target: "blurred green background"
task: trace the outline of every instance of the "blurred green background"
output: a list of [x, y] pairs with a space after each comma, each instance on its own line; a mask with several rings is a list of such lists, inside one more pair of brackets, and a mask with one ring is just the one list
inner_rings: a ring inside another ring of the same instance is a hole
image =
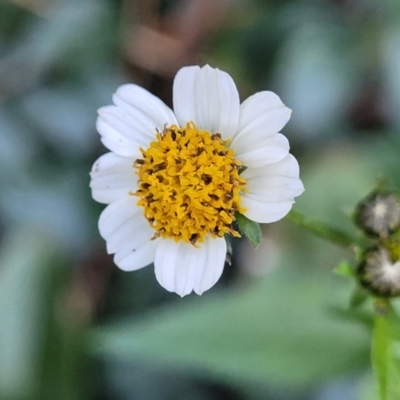
[[263, 227], [264, 241], [256, 251], [244, 240], [235, 241], [232, 266], [227, 266], [218, 285], [201, 297], [192, 295], [183, 299], [162, 289], [155, 280], [152, 266], [130, 274], [116, 269], [97, 230], [97, 219], [103, 207], [91, 200], [88, 174], [95, 159], [105, 151], [95, 130], [96, 108], [108, 104], [119, 83], [138, 82], [170, 104], [172, 78], [182, 65], [207, 63], [231, 73], [243, 98], [264, 89], [274, 90], [294, 113], [283, 133], [291, 140], [292, 152], [299, 160], [306, 191], [297, 201], [295, 209], [349, 231], [353, 229], [347, 214], [373, 188], [378, 178], [386, 177], [392, 187], [400, 188], [400, 2], [396, 0], [113, 0], [0, 0], [0, 399], [9, 400], [214, 400], [373, 400], [375, 391], [369, 364], [369, 333], [365, 323], [355, 321], [345, 313], [352, 285], [330, 272], [338, 263], [353, 256], [310, 235], [284, 221]]

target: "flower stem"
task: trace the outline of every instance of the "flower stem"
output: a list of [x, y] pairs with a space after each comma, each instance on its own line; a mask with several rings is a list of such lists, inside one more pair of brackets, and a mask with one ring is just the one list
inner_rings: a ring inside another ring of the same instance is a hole
[[356, 243], [356, 240], [349, 235], [345, 232], [341, 230], [322, 222], [309, 219], [301, 213], [292, 209], [286, 217], [287, 220], [295, 225], [300, 227], [308, 231], [318, 237], [336, 244], [346, 248], [350, 247]]
[[373, 369], [375, 373], [379, 390], [379, 400], [397, 400], [400, 395], [400, 364], [397, 352], [399, 341], [399, 321], [389, 301], [384, 299], [380, 299], [375, 302], [375, 317], [374, 326], [372, 334], [372, 339], [371, 356]]

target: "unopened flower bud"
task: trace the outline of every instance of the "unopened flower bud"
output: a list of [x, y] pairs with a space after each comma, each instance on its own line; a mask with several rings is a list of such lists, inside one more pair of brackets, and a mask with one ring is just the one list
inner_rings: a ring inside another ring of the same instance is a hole
[[388, 250], [384, 248], [376, 248], [368, 250], [365, 254], [362, 261], [358, 268], [359, 283], [373, 293], [381, 297], [395, 297], [400, 295], [400, 260], [393, 261]]
[[381, 193], [377, 193], [375, 192], [362, 201], [357, 207], [356, 211], [355, 220], [357, 224], [363, 231], [372, 236], [377, 236], [385, 238], [398, 229], [400, 225], [400, 205], [399, 201], [395, 195], [387, 192]]

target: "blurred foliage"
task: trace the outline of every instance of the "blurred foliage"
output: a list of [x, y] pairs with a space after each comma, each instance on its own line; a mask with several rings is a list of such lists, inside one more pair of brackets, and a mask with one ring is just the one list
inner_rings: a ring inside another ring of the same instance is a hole
[[[117, 323], [99, 330], [94, 339], [95, 352], [112, 354], [129, 359], [148, 357], [150, 361], [175, 365], [186, 365], [190, 368], [202, 367], [205, 374], [215, 374], [235, 384], [261, 382], [267, 376], [270, 384], [311, 385], [335, 374], [345, 373], [364, 366], [368, 356], [368, 333], [360, 326], [333, 318], [327, 307], [321, 307], [334, 282], [325, 273], [288, 269], [284, 267], [248, 287], [226, 291], [164, 309], [150, 314], [140, 320]], [[292, 259], [290, 265], [295, 263]]]
[[0, 398], [9, 400], [32, 399], [84, 399], [91, 389], [83, 378], [86, 356], [83, 350], [82, 327], [73, 320], [68, 327], [64, 304], [65, 298], [65, 283], [70, 273], [65, 268], [65, 263], [56, 252], [53, 240], [40, 232], [28, 229], [14, 232], [7, 237], [3, 244], [0, 264], [2, 268], [0, 272], [0, 302], [2, 306], [0, 312], [1, 327], [0, 332]]
[[[331, 270], [350, 254], [317, 239], [284, 221], [263, 227], [264, 240], [256, 251], [235, 240], [232, 266], [227, 268], [218, 286], [201, 297], [179, 299], [158, 286], [151, 267], [129, 275], [117, 270], [106, 255], [97, 230], [97, 218], [103, 207], [91, 200], [88, 173], [94, 160], [104, 152], [95, 130], [96, 109], [111, 102], [111, 95], [119, 84], [133, 80], [153, 88], [170, 78], [139, 70], [126, 51], [128, 23], [147, 23], [140, 10], [141, 1], [75, 0], [66, 2], [54, 0], [3, 0], [0, 4], [0, 260], [0, 400], [51, 399], [197, 399], [256, 399], [374, 400], [369, 372], [367, 320], [360, 315], [359, 321], [346, 311], [352, 288], [343, 278], [331, 276]], [[258, 90], [273, 89], [294, 112], [292, 120], [284, 130], [299, 161], [306, 190], [295, 207], [314, 220], [322, 220], [351, 234], [355, 233], [348, 215], [362, 197], [369, 193], [380, 177], [386, 177], [393, 188], [400, 188], [399, 161], [400, 139], [400, 6], [397, 0], [321, 0], [257, 0], [225, 2], [227, 10], [222, 21], [201, 37], [204, 42], [195, 47], [197, 59], [230, 72], [238, 84], [242, 99]], [[156, 1], [156, 11], [166, 17], [185, 1]]]

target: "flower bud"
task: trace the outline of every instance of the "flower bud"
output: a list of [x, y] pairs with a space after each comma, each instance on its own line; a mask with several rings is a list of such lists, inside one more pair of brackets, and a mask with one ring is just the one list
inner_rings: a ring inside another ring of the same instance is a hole
[[381, 297], [395, 297], [400, 295], [400, 260], [393, 261], [388, 250], [384, 248], [376, 248], [365, 251], [363, 259], [357, 270], [361, 285], [363, 286], [371, 292]]
[[355, 217], [355, 221], [360, 228], [369, 235], [386, 238], [400, 227], [400, 205], [399, 201], [395, 195], [387, 192], [375, 192], [362, 201], [357, 207]]

